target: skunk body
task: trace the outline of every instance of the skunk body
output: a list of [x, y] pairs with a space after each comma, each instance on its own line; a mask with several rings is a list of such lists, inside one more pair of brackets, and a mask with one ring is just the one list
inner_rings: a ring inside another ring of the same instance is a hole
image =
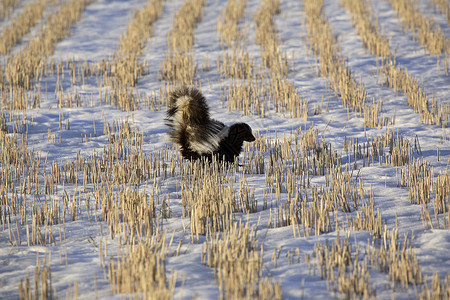
[[244, 141], [251, 142], [255, 140], [251, 130], [250, 126], [244, 123], [236, 123], [228, 127], [224, 123], [210, 118], [209, 108], [204, 97], [199, 90], [193, 88], [183, 87], [173, 92], [169, 99], [166, 121], [170, 129], [168, 133], [172, 142], [180, 146], [181, 153], [184, 158], [191, 159], [199, 159], [203, 157], [210, 160], [214, 155], [220, 161], [234, 162], [235, 157], [239, 156]]

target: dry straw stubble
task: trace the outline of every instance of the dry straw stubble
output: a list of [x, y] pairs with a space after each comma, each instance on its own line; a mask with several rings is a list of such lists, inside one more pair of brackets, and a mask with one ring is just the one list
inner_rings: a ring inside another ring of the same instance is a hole
[[30, 3], [25, 6], [22, 13], [12, 20], [11, 25], [3, 30], [0, 35], [0, 54], [4, 55], [8, 54], [13, 46], [20, 42], [22, 37], [29, 32], [32, 27], [35, 26], [38, 20], [42, 18], [44, 11], [49, 1], [50, 0], [37, 0]]
[[329, 79], [330, 85], [336, 96], [340, 97], [345, 107], [352, 108], [356, 114], [364, 114], [364, 125], [368, 127], [379, 127], [387, 125], [387, 119], [380, 116], [382, 99], [378, 103], [373, 97], [371, 101], [362, 82], [358, 83], [347, 66], [345, 57], [341, 54], [332, 31], [332, 29], [324, 13], [323, 6], [323, 1], [306, 1], [304, 3], [307, 20], [307, 42], [313, 53], [319, 57], [320, 75]]
[[190, 0], [185, 2], [176, 13], [174, 20], [173, 26], [167, 37], [168, 49], [164, 60], [161, 64], [160, 71], [160, 79], [183, 85], [189, 84], [193, 84], [197, 68], [196, 64], [193, 57], [192, 49], [194, 42], [194, 31], [196, 24], [200, 22], [203, 14], [203, 8], [206, 4], [206, 0]]

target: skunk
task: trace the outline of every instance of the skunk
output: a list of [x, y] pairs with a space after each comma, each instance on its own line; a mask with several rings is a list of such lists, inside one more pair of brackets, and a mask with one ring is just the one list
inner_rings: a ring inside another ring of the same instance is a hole
[[250, 142], [256, 140], [249, 125], [245, 123], [236, 123], [228, 127], [223, 123], [214, 119], [210, 118], [209, 108], [204, 97], [200, 91], [195, 88], [183, 87], [172, 92], [169, 98], [166, 123], [169, 128], [168, 134], [172, 143], [179, 145], [183, 157], [192, 160], [199, 159], [203, 157], [207, 160], [211, 161], [214, 155], [218, 161], [224, 161], [233, 163], [242, 150], [243, 141]]

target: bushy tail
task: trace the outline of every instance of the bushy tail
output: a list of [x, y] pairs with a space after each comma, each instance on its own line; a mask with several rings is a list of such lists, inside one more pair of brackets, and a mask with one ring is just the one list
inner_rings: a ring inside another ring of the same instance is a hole
[[168, 134], [172, 142], [180, 146], [183, 157], [190, 159], [196, 159], [203, 155], [208, 155], [213, 153], [219, 148], [219, 144], [222, 139], [228, 135], [228, 128], [222, 123], [210, 118], [209, 108], [204, 97], [200, 91], [194, 88], [184, 87], [173, 92], [169, 99], [169, 107], [166, 118], [167, 124], [170, 129]]

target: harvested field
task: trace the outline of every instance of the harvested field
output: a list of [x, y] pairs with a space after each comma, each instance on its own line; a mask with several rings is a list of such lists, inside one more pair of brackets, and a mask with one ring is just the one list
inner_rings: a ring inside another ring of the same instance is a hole
[[[316, 0], [129, 0], [10, 0], [0, 3], [0, 299], [194, 299], [450, 299], [450, 29], [448, 0]], [[164, 118], [170, 92], [184, 85], [196, 86], [205, 95], [212, 117], [227, 123], [245, 122], [252, 127], [256, 140], [245, 144], [237, 166], [183, 160], [179, 150], [169, 142]]]

